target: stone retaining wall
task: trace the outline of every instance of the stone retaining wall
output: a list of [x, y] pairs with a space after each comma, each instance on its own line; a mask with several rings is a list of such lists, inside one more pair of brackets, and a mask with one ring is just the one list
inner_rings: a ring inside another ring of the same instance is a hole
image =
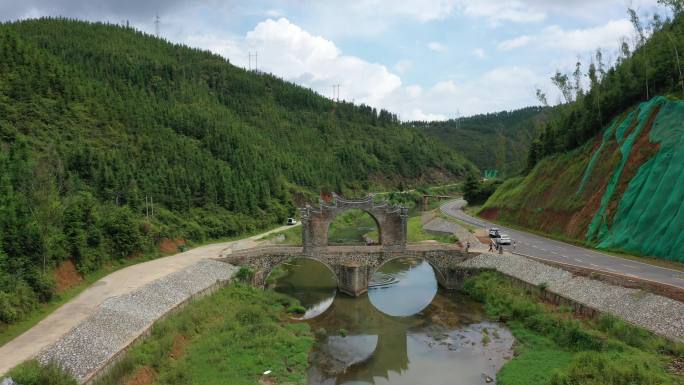
[[461, 263], [465, 267], [496, 270], [531, 287], [539, 287], [543, 282], [547, 287], [545, 296], [551, 301], [569, 305], [586, 315], [595, 316], [601, 313], [611, 314], [637, 326], [644, 328], [671, 340], [684, 341], [684, 303], [674, 299], [654, 294], [644, 290], [624, 287], [577, 275], [557, 267], [553, 267], [525, 257], [516, 255], [482, 254]]
[[214, 260], [203, 260], [182, 270], [157, 280], [129, 294], [110, 298], [101, 304], [95, 312], [57, 341], [41, 352], [37, 358], [42, 363], [53, 361], [72, 374], [81, 383], [89, 383], [95, 378], [105, 372], [121, 359], [126, 351], [140, 339], [149, 333], [154, 322], [167, 316], [195, 298], [211, 293], [229, 281], [237, 269], [233, 266]]

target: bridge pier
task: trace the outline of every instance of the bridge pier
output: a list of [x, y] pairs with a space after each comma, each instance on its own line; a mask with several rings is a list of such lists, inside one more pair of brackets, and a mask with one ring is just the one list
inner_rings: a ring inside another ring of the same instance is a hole
[[338, 285], [338, 290], [350, 296], [357, 297], [367, 292], [369, 283], [369, 278], [366, 266], [356, 262], [347, 262], [341, 264], [339, 268]]

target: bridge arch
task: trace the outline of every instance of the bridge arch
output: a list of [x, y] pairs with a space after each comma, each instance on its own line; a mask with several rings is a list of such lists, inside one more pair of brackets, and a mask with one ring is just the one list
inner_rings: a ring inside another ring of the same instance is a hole
[[326, 250], [328, 245], [328, 232], [331, 222], [342, 212], [352, 209], [359, 209], [369, 214], [377, 223], [381, 244], [385, 250], [398, 251], [406, 248], [408, 210], [400, 205], [392, 205], [385, 201], [373, 202], [373, 196], [369, 194], [364, 198], [357, 200], [346, 200], [333, 192], [333, 201], [329, 203], [321, 202], [318, 208], [308, 205], [301, 209], [302, 229], [302, 240], [304, 253], [310, 254]]

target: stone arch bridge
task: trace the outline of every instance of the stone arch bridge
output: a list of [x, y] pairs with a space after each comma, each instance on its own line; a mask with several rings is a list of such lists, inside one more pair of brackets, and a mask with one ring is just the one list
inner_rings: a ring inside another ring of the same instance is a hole
[[449, 245], [427, 245], [418, 244], [410, 245], [399, 251], [388, 251], [382, 246], [330, 246], [313, 254], [307, 252], [301, 247], [288, 247], [270, 246], [242, 251], [222, 256], [221, 260], [237, 266], [243, 266], [252, 269], [253, 273], [252, 283], [257, 286], [264, 286], [268, 276], [275, 267], [287, 261], [297, 258], [306, 258], [318, 261], [324, 265], [334, 274], [340, 291], [351, 296], [358, 296], [367, 292], [369, 283], [374, 273], [385, 263], [396, 258], [411, 257], [421, 258], [429, 263], [433, 267], [438, 283], [446, 289], [453, 289], [458, 288], [465, 278], [471, 274], [472, 270], [461, 266], [461, 263], [477, 254], [467, 253], [457, 247]]
[[[393, 259], [404, 257], [418, 257], [428, 262], [433, 268], [440, 286], [450, 289], [457, 288], [469, 272], [460, 267], [460, 263], [475, 255], [466, 253], [454, 245], [434, 244], [407, 245], [407, 227], [408, 209], [399, 205], [392, 205], [385, 201], [375, 202], [370, 194], [359, 200], [347, 200], [333, 193], [333, 201], [329, 203], [321, 202], [317, 209], [309, 205], [301, 209], [302, 217], [302, 247], [268, 247], [252, 249], [227, 255], [221, 258], [234, 265], [249, 267], [254, 271], [253, 284], [260, 286], [265, 285], [267, 277], [275, 267], [288, 260], [295, 258], [307, 258], [315, 260], [323, 264], [334, 274], [340, 291], [353, 296], [358, 296], [366, 292], [373, 275], [381, 265]], [[359, 209], [365, 211], [377, 222], [381, 246], [328, 246], [328, 232], [330, 225], [337, 215], [349, 209]]]

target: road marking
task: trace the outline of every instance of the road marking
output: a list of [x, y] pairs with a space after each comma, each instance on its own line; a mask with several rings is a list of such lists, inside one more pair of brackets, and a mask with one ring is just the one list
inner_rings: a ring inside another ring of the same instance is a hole
[[591, 266], [595, 267], [599, 267], [600, 266], [593, 263], [590, 263]]
[[548, 250], [541, 248], [540, 249], [540, 250], [545, 252]]
[[560, 257], [567, 259], [569, 259], [569, 257], [564, 255], [560, 255]]
[[608, 267], [606, 267], [606, 269], [612, 272], [616, 272], [616, 270]]
[[584, 261], [583, 260], [578, 258], [574, 258], [574, 260], [577, 262], [583, 263]]
[[638, 266], [631, 265], [627, 264], [623, 264], [621, 265], [629, 268], [638, 269]]

